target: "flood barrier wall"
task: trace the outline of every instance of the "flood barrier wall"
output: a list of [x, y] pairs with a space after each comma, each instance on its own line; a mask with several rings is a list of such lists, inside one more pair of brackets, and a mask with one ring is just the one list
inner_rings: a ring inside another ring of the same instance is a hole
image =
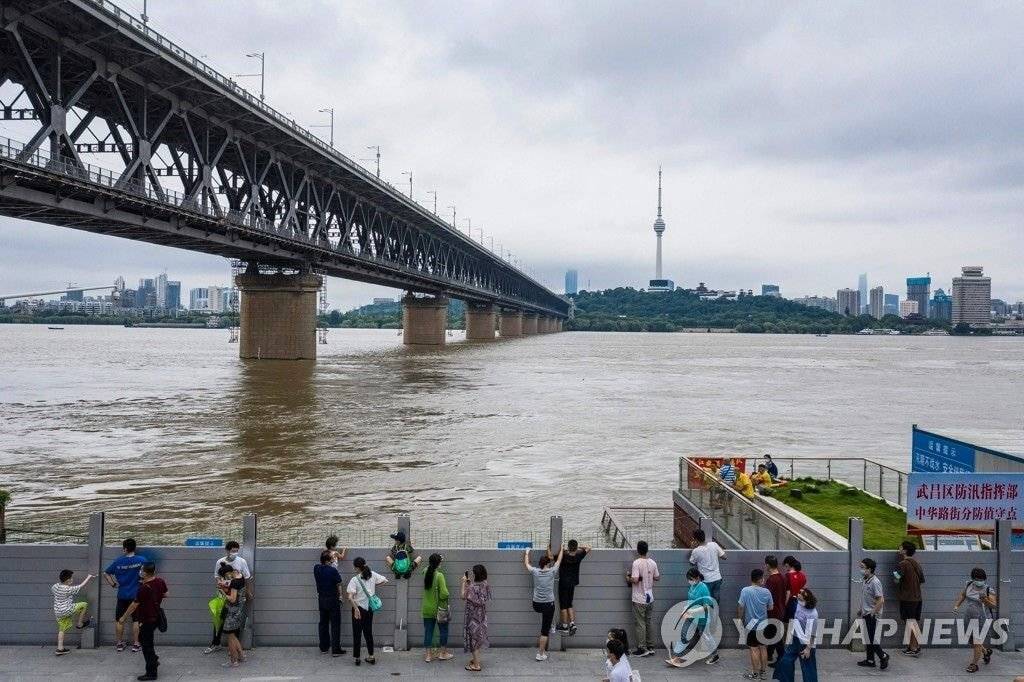
[[[120, 546], [102, 544], [102, 554], [95, 545], [0, 544], [0, 644], [51, 644], [56, 636], [50, 588], [62, 568], [74, 569], [76, 583], [88, 573], [99, 574], [120, 552]], [[315, 646], [317, 641], [317, 602], [312, 573], [321, 549], [310, 547], [260, 547], [255, 536], [255, 518], [248, 516], [244, 525], [243, 551], [253, 570], [255, 593], [248, 635], [255, 646]], [[443, 568], [451, 593], [450, 646], [461, 648], [465, 605], [458, 597], [459, 577], [477, 563], [486, 566], [494, 599], [487, 605], [491, 646], [529, 646], [535, 643], [541, 619], [531, 608], [531, 578], [523, 566], [521, 550], [416, 548], [424, 560], [435, 551], [445, 556]], [[1000, 592], [1000, 613], [1011, 619], [1010, 647], [1024, 625], [1024, 552], [998, 551], [921, 551], [916, 554], [926, 574], [923, 614], [925, 618], [952, 618], [952, 604], [973, 568], [980, 565]], [[201, 647], [209, 643], [212, 628], [207, 603], [214, 593], [213, 572], [223, 549], [173, 546], [141, 547], [139, 552], [153, 558], [170, 591], [164, 607], [171, 627], [160, 638], [161, 643]], [[582, 562], [575, 602], [579, 633], [573, 637], [552, 637], [551, 648], [602, 647], [608, 629], [621, 626], [633, 637], [630, 591], [624, 578], [635, 555], [628, 549], [596, 549]], [[808, 586], [818, 595], [821, 618], [851, 620], [860, 601], [861, 577], [856, 565], [864, 557], [875, 558], [885, 591], [885, 616], [899, 615], [891, 573], [896, 561], [896, 551], [797, 551], [808, 578]], [[373, 619], [377, 645], [422, 646], [423, 624], [420, 611], [423, 588], [423, 572], [418, 572], [403, 586], [393, 581], [378, 590], [385, 606]], [[666, 609], [685, 598], [689, 549], [653, 549], [651, 555], [659, 565], [661, 579], [657, 585], [654, 622], [657, 628]], [[764, 551], [728, 550], [723, 566], [722, 616], [732, 621], [740, 588], [748, 584], [750, 569], [763, 567]], [[98, 628], [85, 631], [83, 646], [108, 645], [114, 642], [113, 612], [116, 601], [115, 591], [97, 579], [82, 596], [101, 609]], [[378, 573], [389, 575], [384, 562], [387, 548], [349, 548], [348, 559], [341, 568], [344, 578], [352, 576], [350, 559], [362, 555]], [[740, 643], [729, 621], [722, 647], [735, 649]], [[343, 641], [350, 640], [351, 626], [345, 609], [343, 620]], [[856, 539], [860, 521], [851, 521], [852, 538]], [[78, 644], [79, 632], [71, 631], [70, 645]], [[102, 519], [92, 519], [90, 530], [102, 527]], [[530, 556], [535, 565], [540, 551], [534, 550]]]

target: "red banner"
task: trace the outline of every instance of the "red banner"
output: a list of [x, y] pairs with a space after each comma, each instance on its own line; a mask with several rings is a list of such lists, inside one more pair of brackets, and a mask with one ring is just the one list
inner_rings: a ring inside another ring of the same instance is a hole
[[[706, 472], [713, 471], [717, 477], [718, 470], [727, 462], [732, 463], [737, 469], [737, 473], [741, 470], [746, 471], [746, 457], [690, 457], [689, 460], [698, 467]], [[706, 486], [706, 481], [704, 476], [701, 471], [693, 467], [688, 467], [688, 487], [692, 489]]]

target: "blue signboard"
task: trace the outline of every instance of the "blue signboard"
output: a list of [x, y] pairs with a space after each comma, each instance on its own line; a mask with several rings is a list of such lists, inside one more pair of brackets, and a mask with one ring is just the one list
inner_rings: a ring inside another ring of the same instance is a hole
[[222, 547], [224, 543], [223, 539], [212, 537], [191, 537], [186, 539], [185, 545], [191, 547]]
[[920, 430], [915, 427], [912, 434], [912, 473], [970, 473], [975, 471], [975, 448], [962, 442], [925, 431]]
[[532, 542], [528, 541], [498, 541], [497, 545], [497, 549], [516, 550], [532, 549]]

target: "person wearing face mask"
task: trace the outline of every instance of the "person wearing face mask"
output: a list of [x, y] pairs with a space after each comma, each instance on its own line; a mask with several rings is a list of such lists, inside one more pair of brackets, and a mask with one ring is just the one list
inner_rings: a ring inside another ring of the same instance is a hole
[[876, 562], [870, 558], [864, 558], [860, 563], [860, 567], [863, 577], [863, 584], [862, 601], [860, 613], [865, 622], [867, 640], [865, 644], [866, 654], [865, 660], [859, 661], [857, 665], [863, 667], [875, 667], [877, 656], [879, 669], [885, 670], [888, 666], [890, 656], [882, 650], [880, 642], [881, 636], [878, 627], [878, 619], [882, 612], [884, 605], [884, 598], [881, 582], [875, 574]]
[[787, 644], [783, 655], [778, 661], [773, 674], [773, 679], [785, 682], [795, 682], [795, 662], [800, 660], [802, 682], [817, 682], [817, 674], [815, 650], [818, 613], [816, 608], [817, 600], [814, 594], [805, 587], [797, 596], [797, 606], [792, 622], [792, 638]]
[[997, 593], [987, 584], [987, 574], [981, 567], [972, 568], [970, 579], [965, 585], [953, 607], [954, 613], [963, 615], [965, 632], [970, 632], [972, 637], [972, 662], [966, 667], [966, 672], [973, 673], [979, 670], [978, 661], [983, 660], [986, 665], [990, 663], [993, 650], [986, 645], [985, 635], [990, 628], [997, 602]]
[[681, 614], [675, 625], [675, 629], [680, 632], [680, 640], [673, 645], [673, 655], [665, 661], [670, 666], [680, 668], [685, 667], [686, 663], [684, 659], [698, 644], [707, 625], [709, 610], [714, 608], [715, 603], [712, 599], [710, 591], [704, 581], [704, 577], [697, 568], [693, 567], [687, 571], [687, 579], [689, 587], [687, 597], [689, 603], [686, 610]]
[[[218, 589], [226, 594], [226, 585], [222, 584], [222, 580], [220, 572], [222, 566], [227, 565], [238, 572], [246, 582], [246, 596], [251, 597], [251, 589], [249, 585], [251, 574], [247, 561], [240, 554], [240, 543], [234, 540], [230, 540], [225, 543], [225, 556], [216, 560], [213, 576]], [[223, 613], [222, 611], [220, 627], [215, 627], [211, 643], [202, 653], [210, 654], [222, 649], [223, 621]]]

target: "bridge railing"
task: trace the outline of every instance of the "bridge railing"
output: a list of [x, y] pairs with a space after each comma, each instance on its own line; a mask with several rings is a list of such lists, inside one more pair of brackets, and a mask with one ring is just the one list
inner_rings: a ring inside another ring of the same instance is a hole
[[799, 535], [726, 484], [713, 473], [705, 470], [689, 458], [681, 457], [679, 461], [679, 479], [678, 492], [742, 547], [748, 549], [787, 549], [804, 550], [819, 549], [813, 543]]

